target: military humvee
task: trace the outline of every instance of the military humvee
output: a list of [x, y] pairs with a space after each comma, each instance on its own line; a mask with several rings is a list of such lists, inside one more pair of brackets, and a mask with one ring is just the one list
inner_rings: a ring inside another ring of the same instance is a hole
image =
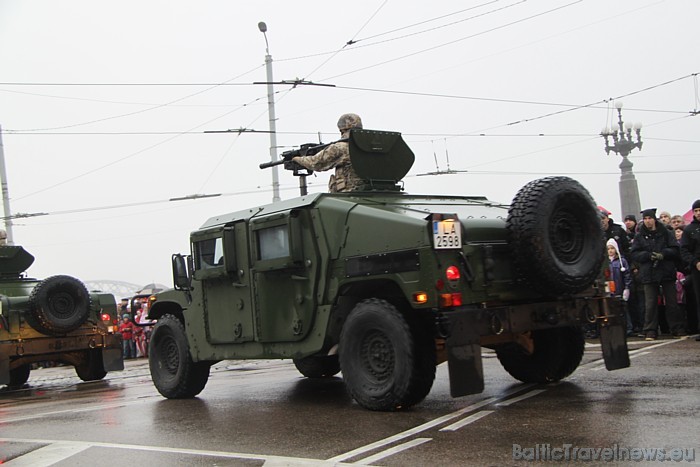
[[[212, 363], [225, 359], [292, 359], [302, 376], [323, 379], [341, 373], [351, 396], [363, 407], [374, 410], [397, 410], [422, 402], [432, 387], [437, 365], [447, 360], [452, 396], [482, 392], [484, 385], [480, 348], [492, 348], [508, 373], [524, 382], [542, 383], [560, 380], [575, 371], [585, 350], [581, 324], [598, 322], [607, 369], [629, 367], [622, 307], [597, 286], [604, 254], [604, 240], [594, 201], [582, 185], [567, 177], [551, 177], [533, 181], [520, 190], [511, 205], [503, 205], [478, 196], [411, 195], [403, 192], [399, 183], [413, 164], [414, 156], [399, 133], [353, 129], [348, 142], [355, 172], [367, 182], [361, 191], [334, 194], [318, 193], [213, 217], [191, 235], [191, 256], [173, 255], [174, 288], [156, 295], [148, 317], [158, 320], [150, 344], [150, 369], [156, 389], [166, 398], [192, 398], [204, 389]], [[289, 161], [284, 166], [298, 174], [300, 168]]]
[[42, 280], [25, 277], [24, 273], [34, 261], [34, 257], [20, 246], [0, 246], [0, 384], [12, 387], [22, 386], [29, 378], [32, 363], [48, 361], [73, 365], [78, 376], [85, 381], [101, 380], [108, 371], [124, 370], [121, 336], [118, 332], [116, 303], [112, 294], [100, 293], [89, 293], [82, 282], [70, 276], [58, 275]]

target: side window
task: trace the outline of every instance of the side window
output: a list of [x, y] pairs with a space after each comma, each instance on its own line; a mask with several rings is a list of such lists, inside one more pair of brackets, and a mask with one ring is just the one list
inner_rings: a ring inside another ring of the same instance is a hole
[[221, 237], [199, 241], [195, 243], [196, 261], [196, 269], [205, 269], [223, 266], [224, 264], [223, 242]]
[[290, 256], [289, 228], [287, 224], [261, 229], [257, 231], [259, 250], [259, 260], [266, 260], [286, 257]]

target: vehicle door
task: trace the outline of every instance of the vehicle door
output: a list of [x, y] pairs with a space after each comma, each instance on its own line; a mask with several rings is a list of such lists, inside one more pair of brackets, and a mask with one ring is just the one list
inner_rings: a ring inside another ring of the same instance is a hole
[[254, 292], [258, 331], [258, 339], [262, 342], [290, 342], [302, 340], [312, 328], [317, 301], [318, 277], [319, 273], [318, 248], [308, 210], [293, 210], [251, 220], [250, 225], [250, 236], [253, 241], [253, 270]]
[[193, 234], [193, 251], [195, 259], [194, 279], [201, 281], [204, 316], [207, 339], [211, 344], [238, 343], [252, 341], [255, 337], [249, 270], [248, 241], [245, 221], [240, 221], [217, 229]]

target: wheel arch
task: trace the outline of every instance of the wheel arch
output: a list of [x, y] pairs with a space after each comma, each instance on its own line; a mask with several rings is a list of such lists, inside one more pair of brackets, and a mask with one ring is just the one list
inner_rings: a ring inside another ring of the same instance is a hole
[[150, 319], [157, 320], [168, 314], [172, 315], [179, 319], [183, 324], [185, 323], [183, 307], [178, 302], [169, 300], [157, 301], [150, 307], [148, 318]]

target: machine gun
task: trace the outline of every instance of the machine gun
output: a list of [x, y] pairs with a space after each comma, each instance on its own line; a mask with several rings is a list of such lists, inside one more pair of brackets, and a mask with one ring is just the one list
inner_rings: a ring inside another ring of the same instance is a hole
[[347, 137], [333, 142], [324, 144], [312, 143], [307, 143], [303, 144], [297, 149], [286, 151], [280, 155], [281, 159], [260, 164], [259, 167], [263, 169], [280, 165], [284, 165], [284, 168], [293, 172], [293, 175], [299, 177], [300, 195], [303, 196], [307, 194], [306, 177], [313, 174], [313, 171], [304, 167], [293, 161], [293, 157], [313, 155], [333, 144], [337, 142], [348, 141]]

